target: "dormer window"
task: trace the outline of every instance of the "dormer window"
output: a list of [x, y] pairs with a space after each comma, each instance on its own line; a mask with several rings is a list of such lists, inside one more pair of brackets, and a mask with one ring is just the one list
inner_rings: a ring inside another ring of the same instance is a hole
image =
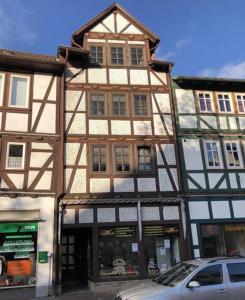
[[92, 63], [103, 64], [103, 47], [101, 46], [90, 46], [90, 62]]

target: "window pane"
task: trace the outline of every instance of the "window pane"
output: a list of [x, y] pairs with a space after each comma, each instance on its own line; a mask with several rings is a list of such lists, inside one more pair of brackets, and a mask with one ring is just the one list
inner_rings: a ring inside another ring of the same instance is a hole
[[205, 268], [196, 274], [191, 280], [191, 281], [195, 281], [199, 282], [200, 286], [205, 286], [212, 285], [221, 284], [223, 280], [222, 275], [222, 265], [213, 265], [215, 266], [210, 266]]
[[106, 146], [102, 145], [97, 145], [99, 146], [92, 146], [92, 170], [98, 172], [105, 172], [106, 170], [106, 162], [107, 158], [106, 153]]
[[14, 77], [12, 78], [11, 97], [10, 101], [11, 105], [22, 106], [26, 106], [27, 98], [27, 94], [28, 82], [27, 78]]
[[9, 144], [8, 161], [8, 167], [11, 168], [20, 168], [22, 167], [23, 153], [23, 145], [19, 145], [11, 144], [10, 146]]
[[228, 262], [227, 267], [229, 273], [230, 281], [233, 282], [244, 282], [245, 280], [245, 263], [229, 263]]

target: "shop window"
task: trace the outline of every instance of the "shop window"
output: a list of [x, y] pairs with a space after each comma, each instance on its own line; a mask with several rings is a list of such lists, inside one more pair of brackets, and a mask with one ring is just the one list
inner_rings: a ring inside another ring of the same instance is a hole
[[36, 262], [37, 240], [37, 223], [0, 223], [0, 251], [2, 258], [2, 263], [7, 264], [3, 275], [0, 276], [0, 287], [11, 287], [18, 286], [35, 285], [36, 281]]
[[8, 143], [7, 148], [7, 155], [6, 168], [11, 169], [23, 169], [24, 167], [24, 156], [25, 144], [12, 143]]
[[211, 97], [209, 93], [199, 93], [198, 95], [199, 99], [200, 111], [203, 112], [212, 112], [211, 99]]
[[237, 142], [225, 142], [225, 148], [226, 154], [227, 166], [230, 168], [237, 168], [241, 167], [241, 155], [240, 148]]
[[230, 96], [227, 94], [218, 94], [218, 98], [219, 108], [220, 112], [232, 112], [231, 101]]
[[238, 255], [245, 256], [244, 239], [245, 241], [245, 224], [219, 224], [218, 225], [214, 224], [202, 225], [201, 230], [203, 249], [203, 253], [204, 257], [227, 256], [231, 256]]
[[245, 282], [245, 263], [228, 263], [227, 266], [228, 271], [230, 280], [232, 282]]
[[116, 172], [129, 172], [130, 170], [130, 149], [128, 145], [116, 145], [115, 148], [115, 156]]
[[29, 89], [29, 77], [25, 76], [15, 75], [11, 75], [10, 80], [9, 102], [9, 106], [24, 108], [28, 107]]
[[92, 145], [91, 149], [92, 151], [92, 171], [95, 172], [106, 172], [107, 170], [107, 158], [106, 149], [106, 145]]
[[116, 65], [123, 65], [124, 63], [124, 51], [123, 47], [111, 47], [111, 64]]
[[205, 141], [205, 147], [206, 163], [208, 168], [221, 168], [221, 163], [220, 156], [221, 158], [219, 143], [216, 141]]
[[99, 269], [101, 277], [124, 276], [132, 276], [138, 275], [138, 247], [136, 235], [136, 231], [135, 227], [115, 227], [111, 228], [101, 228], [99, 231]]
[[132, 65], [137, 66], [137, 65], [139, 66], [143, 66], [144, 64], [144, 55], [143, 48], [138, 47], [136, 48], [137, 47], [132, 47], [131, 50], [131, 61]]
[[178, 226], [173, 226], [167, 225], [169, 226], [144, 226], [144, 235], [143, 239], [145, 252], [145, 266], [146, 272], [150, 275], [155, 275], [161, 272], [165, 272], [169, 267], [174, 265], [180, 261], [179, 248], [179, 230]]
[[148, 114], [148, 105], [147, 96], [145, 95], [134, 95], [134, 110], [135, 116], [147, 116]]
[[139, 172], [148, 173], [153, 171], [152, 160], [152, 151], [151, 146], [137, 146], [137, 152], [138, 170]]
[[103, 64], [103, 47], [101, 46], [90, 46], [90, 62], [92, 63]]
[[220, 263], [219, 265], [215, 265], [207, 267], [198, 272], [191, 280], [192, 281], [197, 281], [200, 285], [201, 286], [205, 286], [221, 284], [223, 281], [222, 266]]
[[90, 114], [94, 116], [104, 116], [105, 114], [105, 98], [104, 94], [94, 94], [90, 95]]
[[116, 94], [112, 95], [112, 115], [115, 116], [126, 116], [126, 99], [125, 95], [121, 94]]
[[237, 104], [239, 112], [240, 113], [244, 113], [245, 111], [245, 95], [236, 95]]

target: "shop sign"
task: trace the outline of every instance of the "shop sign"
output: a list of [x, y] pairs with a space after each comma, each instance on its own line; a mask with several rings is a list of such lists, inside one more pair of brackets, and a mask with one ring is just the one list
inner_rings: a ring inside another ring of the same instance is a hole
[[131, 237], [135, 236], [135, 228], [133, 227], [117, 227], [113, 228], [106, 228], [100, 229], [100, 236], [107, 237], [120, 237], [118, 238], [127, 237]]
[[31, 223], [0, 223], [0, 233], [15, 233], [22, 232], [20, 233], [29, 232], [37, 232], [38, 228], [36, 221]]
[[178, 226], [167, 226], [161, 225], [163, 226], [144, 226], [144, 235], [147, 236], [161, 236], [167, 234], [172, 234], [180, 232]]

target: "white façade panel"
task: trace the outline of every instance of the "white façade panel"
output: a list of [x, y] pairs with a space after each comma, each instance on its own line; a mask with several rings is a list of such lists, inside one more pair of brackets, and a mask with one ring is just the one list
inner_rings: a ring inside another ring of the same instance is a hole
[[176, 92], [176, 96], [178, 112], [181, 114], [182, 113], [196, 113], [195, 101], [194, 98], [193, 91], [191, 90], [176, 89], [175, 92]]
[[[74, 111], [82, 94], [82, 92], [80, 91], [76, 91], [68, 90], [66, 91], [65, 100], [65, 109], [68, 111]], [[85, 93], [84, 93], [81, 100], [80, 104], [78, 107], [78, 111], [85, 111]]]
[[98, 39], [94, 38], [91, 38], [87, 39], [88, 42], [91, 43], [89, 42], [94, 43], [104, 43], [107, 41], [104, 39]]
[[70, 193], [86, 193], [86, 181], [87, 183], [86, 174], [86, 170], [84, 169], [77, 169], [75, 175], [72, 185]]
[[[0, 131], [2, 127], [2, 112], [0, 112]], [[0, 105], [1, 105], [1, 104], [0, 103]]]
[[134, 179], [132, 178], [114, 178], [114, 192], [134, 192]]
[[54, 134], [56, 131], [56, 105], [54, 104], [45, 104], [45, 106], [42, 113], [37, 127], [36, 132], [41, 133], [47, 133]]
[[245, 218], [245, 200], [235, 200], [233, 201], [232, 202], [232, 203], [234, 215], [235, 218]]
[[84, 143], [83, 147], [79, 163], [79, 166], [86, 166], [87, 164], [87, 145], [85, 144]]
[[175, 165], [176, 163], [175, 153], [175, 149], [174, 144], [161, 144], [161, 147], [164, 153], [168, 164], [171, 165]]
[[[52, 75], [50, 74], [44, 74], [36, 73], [34, 74], [33, 91], [33, 99], [43, 100], [48, 88], [51, 81]], [[56, 91], [53, 91], [49, 100], [56, 100]], [[55, 81], [54, 84], [56, 83]]]
[[179, 207], [177, 206], [164, 206], [163, 209], [163, 214], [164, 220], [179, 220], [180, 218], [179, 211]]
[[154, 178], [137, 178], [138, 191], [141, 192], [147, 192], [156, 191], [156, 179]]
[[221, 129], [225, 130], [228, 129], [227, 118], [225, 117], [219, 117], [220, 126], [220, 130]]
[[[215, 187], [221, 178], [224, 174], [222, 173], [208, 173], [208, 177], [209, 183], [211, 189]], [[218, 188], [220, 189], [223, 188], [227, 188], [226, 179], [225, 177], [223, 181], [221, 184]]]
[[241, 130], [245, 129], [245, 117], [239, 117], [238, 120], [239, 118], [239, 123], [240, 129], [243, 129]]
[[86, 83], [86, 74], [84, 69], [71, 68], [67, 68], [65, 71], [65, 73], [66, 81], [70, 81], [72, 83]]
[[129, 21], [123, 17], [120, 13], [117, 13], [116, 17], [117, 27], [117, 31], [118, 33], [122, 31], [129, 23]]
[[111, 134], [114, 135], [131, 135], [131, 126], [130, 121], [126, 121], [122, 120], [123, 121], [117, 120], [112, 120], [111, 123]]
[[200, 258], [200, 250], [198, 249], [194, 249], [194, 258]]
[[65, 169], [64, 180], [65, 188], [67, 191], [68, 184], [69, 184], [72, 172], [73, 169], [71, 168], [67, 168]]
[[123, 207], [119, 208], [119, 220], [122, 222], [124, 222], [137, 221], [138, 218], [137, 213], [137, 208], [135, 207]]
[[91, 178], [90, 181], [90, 193], [109, 193], [110, 191], [110, 179], [108, 178]]
[[145, 42], [143, 41], [128, 41], [128, 44], [131, 45], [145, 45]]
[[162, 81], [163, 82], [167, 85], [168, 85], [167, 78], [167, 76], [165, 72], [156, 72], [155, 70], [155, 72]]
[[193, 246], [195, 246], [199, 245], [198, 235], [197, 231], [197, 227], [196, 224], [192, 223], [191, 226], [192, 240]]
[[228, 117], [230, 129], [233, 130], [237, 130], [237, 128], [236, 117]]
[[192, 189], [197, 190], [198, 188], [198, 187], [192, 183], [190, 179], [187, 180], [188, 183], [188, 187], [191, 191]]
[[216, 219], [231, 218], [230, 208], [229, 206], [229, 202], [227, 201], [211, 201], [212, 212], [213, 214], [213, 218]]
[[[203, 173], [189, 173], [188, 175], [199, 185], [203, 188], [205, 189], [206, 188], [206, 184], [205, 177]], [[189, 180], [188, 180], [190, 184], [189, 183], [189, 188], [194, 189], [192, 188], [196, 189], [197, 187]]]
[[100, 23], [94, 27], [89, 31], [94, 32], [109, 33], [110, 32], [107, 28]]
[[29, 171], [28, 174], [28, 188], [29, 188], [31, 184], [32, 184], [37, 175], [38, 175], [39, 171]]
[[106, 41], [110, 44], [126, 44], [126, 41], [124, 40], [108, 40]]
[[32, 105], [32, 128], [33, 126], [35, 121], [38, 113], [41, 106], [41, 103], [37, 103], [33, 102]]
[[63, 214], [63, 223], [66, 224], [75, 224], [75, 209], [64, 209]]
[[203, 170], [203, 165], [200, 147], [200, 143], [199, 139], [182, 139], [182, 143], [184, 152], [184, 156], [186, 168], [186, 170]]
[[95, 68], [91, 68], [89, 69], [88, 70], [88, 82], [91, 83], [103, 84], [107, 84], [107, 81], [106, 68], [100, 68], [102, 69]]
[[11, 180], [14, 184], [17, 189], [23, 189], [24, 179], [24, 174], [16, 174], [10, 173], [6, 175], [11, 179]]
[[51, 152], [33, 152], [31, 153], [30, 162], [30, 167], [33, 168], [41, 168], [52, 154]]
[[34, 189], [37, 190], [50, 190], [51, 188], [52, 175], [52, 171], [45, 171], [40, 179]]
[[179, 116], [179, 124], [181, 128], [197, 128], [197, 117], [195, 116]]
[[43, 150], [53, 150], [53, 148], [47, 143], [40, 143], [33, 142], [31, 143], [31, 147], [32, 149]]
[[65, 165], [74, 165], [77, 157], [80, 145], [79, 143], [65, 143]]
[[238, 187], [236, 175], [236, 173], [229, 173], [229, 177], [230, 185], [232, 189], [237, 189]]
[[89, 120], [89, 134], [98, 135], [108, 135], [108, 121], [106, 120], [102, 120], [92, 119], [94, 120]]
[[156, 149], [157, 163], [158, 166], [163, 165], [164, 165], [164, 162], [161, 155], [160, 150], [158, 145], [156, 143]]
[[93, 208], [81, 208], [83, 209], [79, 209], [79, 223], [93, 223], [94, 221], [94, 217]]
[[76, 114], [69, 131], [69, 134], [86, 134], [86, 117], [85, 113], [78, 113]]
[[152, 135], [152, 132], [151, 121], [133, 121], [134, 135]]
[[109, 73], [110, 83], [113, 84], [128, 84], [127, 70], [125, 69], [109, 69]]
[[164, 120], [168, 131], [168, 134], [173, 135], [173, 126], [172, 119], [171, 115], [163, 115]]
[[[206, 121], [209, 125], [211, 127], [214, 129], [217, 129], [217, 121], [215, 116], [201, 116], [202, 119]], [[201, 119], [200, 121], [200, 125], [202, 129], [210, 129], [204, 122], [203, 123]]]
[[97, 214], [98, 222], [103, 223], [111, 222], [115, 222], [116, 221], [115, 208], [98, 208], [97, 210]]
[[156, 74], [152, 74], [154, 73], [150, 71], [150, 77], [151, 85], [160, 85], [161, 87], [162, 83], [155, 75]]
[[166, 169], [158, 169], [158, 173], [160, 186], [160, 190], [163, 191], [173, 191], [173, 188], [167, 172]]
[[159, 116], [161, 115], [155, 114], [153, 115], [154, 129], [155, 135], [165, 135], [167, 134], [164, 128], [161, 117]]
[[179, 190], [179, 186], [178, 177], [177, 169], [175, 168], [171, 168], [170, 171], [175, 184], [177, 190]]
[[52, 85], [51, 89], [49, 93], [48, 100], [51, 101], [56, 101], [57, 99], [57, 76], [56, 78], [55, 76], [54, 81]]
[[102, 20], [104, 21], [102, 21], [105, 26], [109, 29], [110, 29], [111, 32], [115, 33], [115, 24], [114, 19], [114, 15], [113, 13], [111, 14], [104, 19]]
[[[153, 95], [152, 96], [152, 104], [156, 104], [155, 103], [153, 96], [155, 96], [157, 102], [161, 113], [171, 113], [170, 102], [169, 94], [165, 93], [157, 93]], [[151, 105], [153, 106], [153, 113], [159, 113], [155, 105]]]
[[133, 69], [131, 69], [130, 72], [130, 84], [135, 85], [149, 85], [148, 78], [147, 70]]
[[28, 130], [28, 114], [20, 113], [6, 113], [6, 119], [5, 130], [8, 131], [23, 132], [27, 132]]
[[196, 219], [197, 220], [206, 219], [210, 219], [209, 207], [208, 206], [208, 201], [189, 201], [188, 206], [189, 204], [189, 209], [190, 219], [192, 220]]
[[3, 189], [9, 189], [9, 187], [3, 179], [1, 179], [1, 181], [0, 188]]
[[141, 210], [142, 217], [142, 221], [155, 221], [160, 220], [160, 216], [159, 207], [142, 207]]
[[133, 25], [131, 24], [127, 29], [122, 32], [125, 34], [137, 34], [141, 35], [144, 33], [142, 32], [137, 28]]
[[245, 173], [239, 173], [239, 176], [241, 188], [245, 188]]

